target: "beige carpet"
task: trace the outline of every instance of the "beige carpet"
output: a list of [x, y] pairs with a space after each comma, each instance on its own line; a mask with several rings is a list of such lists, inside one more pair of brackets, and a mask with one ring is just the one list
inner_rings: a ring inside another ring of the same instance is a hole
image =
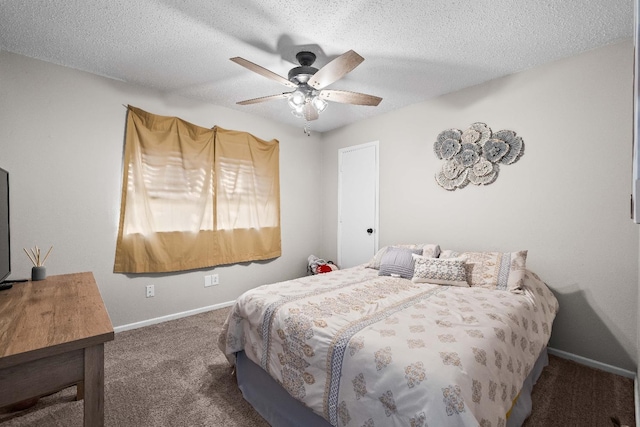
[[[265, 427], [269, 425], [243, 400], [224, 357], [216, 346], [218, 333], [229, 309], [227, 308], [117, 334], [115, 340], [105, 346], [105, 422], [107, 426], [128, 427], [190, 426]], [[623, 424], [635, 426], [634, 412], [633, 381], [586, 367], [552, 356], [534, 392], [534, 412], [525, 424], [526, 427], [575, 426], [613, 426], [610, 417], [618, 417]], [[36, 426], [41, 427], [55, 426], [65, 427], [82, 426], [83, 403], [74, 401], [75, 386], [39, 400], [36, 406], [20, 412], [10, 413], [0, 410], [0, 427]]]

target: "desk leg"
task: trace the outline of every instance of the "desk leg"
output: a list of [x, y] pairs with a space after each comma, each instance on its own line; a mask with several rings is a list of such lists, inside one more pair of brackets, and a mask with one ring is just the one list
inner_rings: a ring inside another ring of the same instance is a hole
[[83, 400], [84, 398], [84, 381], [81, 381], [77, 383], [76, 400], [76, 401]]
[[86, 348], [84, 352], [84, 427], [100, 427], [104, 426], [104, 344], [100, 344]]

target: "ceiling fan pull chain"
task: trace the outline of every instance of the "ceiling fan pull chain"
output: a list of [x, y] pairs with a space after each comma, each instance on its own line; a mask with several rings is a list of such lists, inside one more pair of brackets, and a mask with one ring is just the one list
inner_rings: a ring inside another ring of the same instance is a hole
[[304, 130], [303, 128], [303, 130], [306, 135], [309, 136], [311, 135], [311, 124], [309, 121], [305, 120]]

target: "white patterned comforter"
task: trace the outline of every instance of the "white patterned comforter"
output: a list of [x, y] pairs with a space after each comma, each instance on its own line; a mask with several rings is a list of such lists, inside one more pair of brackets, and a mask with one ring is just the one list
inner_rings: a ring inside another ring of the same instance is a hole
[[418, 284], [405, 279], [377, 276], [378, 271], [361, 266], [259, 287], [241, 295], [230, 313], [219, 339], [219, 346], [231, 363], [235, 362], [234, 353], [244, 350], [249, 358], [264, 369], [294, 397], [336, 426], [460, 426], [505, 427], [507, 413], [542, 349], [547, 345], [558, 306], [557, 300], [545, 284], [531, 271], [526, 272], [524, 289], [520, 295], [506, 291]]

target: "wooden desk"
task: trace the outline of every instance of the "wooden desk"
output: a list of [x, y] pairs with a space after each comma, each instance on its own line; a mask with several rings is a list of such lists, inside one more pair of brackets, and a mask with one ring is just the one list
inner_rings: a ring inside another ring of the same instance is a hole
[[84, 426], [104, 426], [104, 343], [114, 339], [113, 327], [91, 272], [74, 274], [51, 276], [42, 281], [17, 283], [11, 289], [0, 292], [0, 407], [5, 406], [31, 398], [48, 394], [78, 383], [79, 398], [84, 397]]

